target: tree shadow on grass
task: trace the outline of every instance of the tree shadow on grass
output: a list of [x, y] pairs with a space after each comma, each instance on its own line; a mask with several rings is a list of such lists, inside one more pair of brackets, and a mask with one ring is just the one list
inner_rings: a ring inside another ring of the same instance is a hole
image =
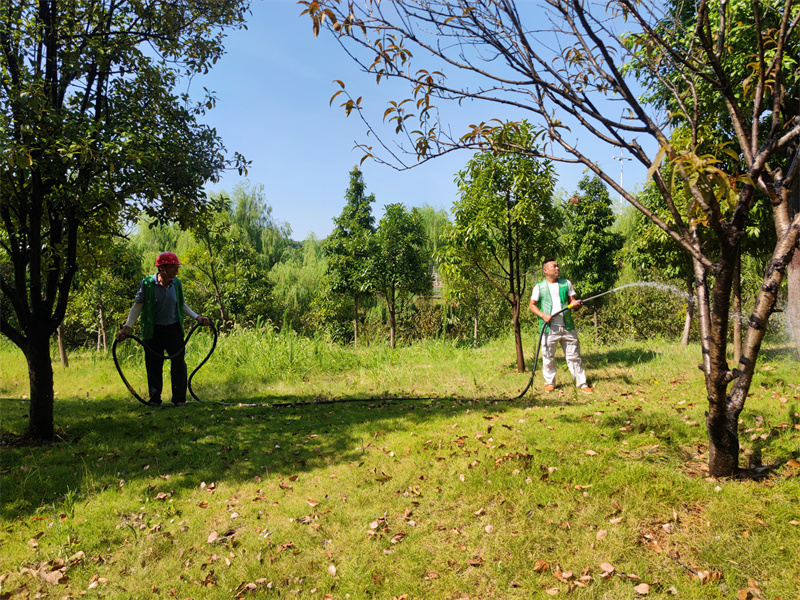
[[[172, 493], [182, 489], [196, 489], [203, 483], [252, 481], [256, 476], [279, 475], [286, 477], [332, 464], [356, 462], [375, 440], [367, 436], [380, 431], [401, 432], [429, 419], [448, 416], [466, 410], [496, 414], [504, 409], [504, 399], [405, 398], [321, 399], [310, 394], [280, 397], [255, 397], [228, 404], [192, 401], [177, 409], [166, 403], [162, 408], [147, 407], [135, 400], [112, 397], [97, 399], [61, 399], [55, 406], [55, 420], [62, 425], [56, 443], [34, 446], [10, 443], [19, 437], [3, 431], [2, 498], [1, 518], [11, 520], [63, 502], [70, 494], [82, 497], [111, 488], [124, 489], [142, 499], [164, 492]], [[0, 408], [5, 416], [13, 417], [12, 411], [27, 411], [27, 405], [3, 400]], [[539, 403], [536, 398], [519, 401], [522, 405]]]

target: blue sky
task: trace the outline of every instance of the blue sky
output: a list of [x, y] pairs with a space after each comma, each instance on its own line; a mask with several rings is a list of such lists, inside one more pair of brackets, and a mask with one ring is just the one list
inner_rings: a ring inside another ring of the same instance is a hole
[[[332, 219], [341, 213], [352, 167], [360, 163], [363, 151], [353, 148], [357, 143], [370, 142], [364, 124], [355, 114], [346, 117], [338, 99], [330, 106], [330, 98], [339, 88], [332, 81], [343, 80], [354, 96], [362, 96], [375, 115], [382, 115], [389, 97], [385, 85], [376, 86], [374, 76], [363, 75], [330, 35], [313, 36], [308, 17], [300, 17], [301, 7], [293, 0], [253, 0], [247, 30], [231, 32], [225, 42], [226, 54], [208, 75], [194, 78], [189, 91], [198, 96], [204, 87], [217, 93], [217, 106], [206, 115], [203, 121], [216, 128], [229, 152], [240, 151], [252, 163], [247, 179], [252, 185], [263, 184], [274, 218], [291, 226], [293, 239], [302, 240], [312, 234], [324, 239], [333, 229]], [[410, 206], [428, 205], [449, 211], [458, 196], [454, 178], [472, 157], [470, 151], [452, 153], [405, 172], [367, 160], [360, 166], [368, 192], [375, 194], [374, 214], [380, 219], [385, 205], [397, 202]], [[557, 164], [558, 190], [571, 195], [583, 173], [583, 167]], [[497, 116], [498, 109], [488, 104], [459, 108], [458, 120], [467, 123], [486, 121]], [[592, 157], [618, 180], [621, 163], [609, 149], [598, 148]], [[645, 169], [626, 159], [623, 177], [627, 190], [644, 181]], [[209, 185], [209, 192], [231, 191], [242, 179], [235, 173], [226, 174], [220, 183]]]

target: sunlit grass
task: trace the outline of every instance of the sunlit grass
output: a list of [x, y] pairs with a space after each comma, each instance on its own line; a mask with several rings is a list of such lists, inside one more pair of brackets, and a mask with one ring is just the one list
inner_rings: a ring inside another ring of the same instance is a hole
[[[753, 579], [765, 598], [794, 598], [800, 583], [795, 565], [800, 540], [800, 478], [789, 462], [800, 458], [800, 398], [796, 350], [782, 346], [765, 347], [740, 427], [743, 465], [752, 458], [758, 478], [718, 482], [707, 477], [704, 392], [698, 348], [659, 343], [595, 346], [584, 341], [583, 353], [594, 396], [576, 393], [559, 353], [559, 388], [545, 395], [540, 374], [524, 399], [512, 401], [530, 377], [516, 372], [512, 340], [498, 340], [476, 350], [439, 341], [391, 351], [383, 347], [346, 349], [315, 340], [241, 331], [220, 338], [218, 351], [196, 377], [195, 389], [204, 401], [181, 408], [148, 409], [128, 396], [107, 356], [75, 352], [68, 370], [56, 365], [58, 443], [39, 447], [7, 445], [26, 425], [27, 371], [16, 349], [0, 347], [0, 407], [5, 444], [2, 450], [2, 520], [0, 562], [3, 591], [15, 597], [48, 597], [309, 598], [539, 598], [555, 594], [577, 598], [630, 598], [638, 584], [649, 583], [648, 598], [732, 598]], [[143, 384], [141, 357], [132, 351], [125, 373]], [[204, 356], [207, 338], [199, 338], [187, 357], [190, 369]]]

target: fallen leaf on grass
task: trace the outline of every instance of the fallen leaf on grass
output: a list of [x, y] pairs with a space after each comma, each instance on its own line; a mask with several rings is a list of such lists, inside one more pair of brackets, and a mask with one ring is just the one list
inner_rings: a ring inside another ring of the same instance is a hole
[[697, 579], [704, 585], [708, 583], [722, 579], [722, 573], [716, 572], [701, 570], [696, 573]]
[[330, 576], [335, 577], [337, 572], [337, 569], [335, 565], [330, 565], [327, 570]]
[[564, 583], [569, 583], [569, 581], [573, 575], [573, 571], [561, 571], [558, 567], [553, 574], [555, 578]]
[[593, 456], [597, 455], [597, 452], [592, 450], [588, 450], [587, 449], [586, 454], [590, 456]]
[[533, 572], [541, 573], [549, 570], [549, 565], [546, 561], [539, 559], [541, 560], [537, 560], [533, 568]]
[[207, 501], [200, 501], [197, 505], [199, 508], [204, 509], [208, 508], [209, 505]]
[[600, 541], [604, 539], [607, 535], [607, 530], [603, 529], [602, 529], [597, 532], [596, 536], [596, 540]]
[[623, 521], [623, 517], [618, 517], [609, 520], [610, 524], [615, 525], [616, 525], [622, 522]]
[[605, 562], [600, 564], [600, 568], [602, 572], [601, 577], [613, 573], [615, 569], [614, 566], [607, 562]]
[[559, 592], [559, 588], [555, 587], [556, 588], [548, 588], [545, 590], [547, 594], [551, 595], [553, 596], [558, 594]]
[[650, 589], [650, 585], [646, 583], [642, 583], [634, 587], [634, 591], [638, 594], [642, 595], [646, 595], [649, 593]]
[[209, 535], [207, 539], [207, 543], [210, 544], [214, 542], [218, 537], [218, 533], [214, 529]]
[[423, 578], [427, 580], [439, 578], [439, 574], [436, 572], [427, 572], [425, 578]]
[[795, 459], [790, 459], [786, 464], [791, 467], [796, 468], [800, 468], [800, 461], [799, 461]]

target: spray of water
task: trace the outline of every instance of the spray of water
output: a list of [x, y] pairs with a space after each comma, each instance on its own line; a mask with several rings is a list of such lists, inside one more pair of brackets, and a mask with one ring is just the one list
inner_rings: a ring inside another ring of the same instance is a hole
[[673, 286], [655, 282], [634, 282], [601, 293], [582, 300], [584, 303], [614, 292], [630, 287], [647, 287], [659, 289], [676, 295], [688, 301], [694, 301], [695, 298]]

